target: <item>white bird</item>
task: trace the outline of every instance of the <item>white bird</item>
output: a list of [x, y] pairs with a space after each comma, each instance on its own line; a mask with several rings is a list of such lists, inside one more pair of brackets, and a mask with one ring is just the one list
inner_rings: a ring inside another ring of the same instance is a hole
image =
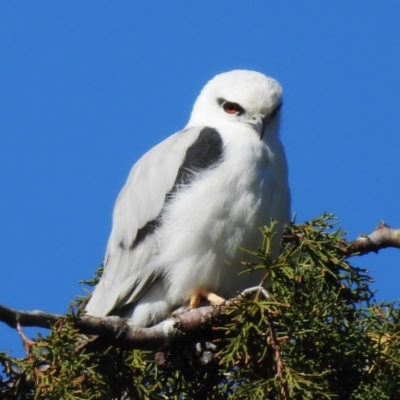
[[245, 268], [241, 262], [249, 256], [239, 248], [255, 249], [261, 241], [260, 226], [269, 224], [272, 218], [278, 221], [274, 254], [278, 251], [283, 227], [290, 219], [290, 199], [286, 156], [278, 135], [282, 90], [277, 81], [258, 72], [241, 70], [219, 74], [206, 84], [196, 101], [187, 126], [163, 141], [149, 151], [133, 166], [126, 183], [117, 199], [113, 215], [113, 226], [106, 253], [103, 275], [86, 307], [87, 314], [95, 316], [118, 315], [129, 319], [133, 326], [149, 326], [160, 321], [173, 310], [184, 305], [197, 306], [203, 297], [216, 303], [260, 282], [263, 272], [238, 275]]

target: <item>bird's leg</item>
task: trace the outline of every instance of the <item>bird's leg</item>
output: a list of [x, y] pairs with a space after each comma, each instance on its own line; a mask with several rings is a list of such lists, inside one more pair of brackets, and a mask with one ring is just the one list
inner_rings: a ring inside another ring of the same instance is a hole
[[201, 293], [197, 293], [193, 295], [192, 295], [190, 299], [190, 307], [191, 309], [198, 308], [200, 306], [201, 300]]
[[225, 299], [206, 289], [202, 289], [197, 292], [191, 296], [190, 303], [190, 308], [198, 308], [200, 305], [202, 299], [204, 298], [208, 300], [212, 305], [220, 305], [225, 302]]

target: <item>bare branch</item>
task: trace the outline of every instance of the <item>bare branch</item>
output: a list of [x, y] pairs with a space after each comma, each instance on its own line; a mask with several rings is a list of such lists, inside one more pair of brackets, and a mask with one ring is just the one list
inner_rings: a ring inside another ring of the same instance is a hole
[[10, 308], [0, 305], [0, 320], [13, 328], [20, 326], [32, 326], [45, 328], [49, 328], [61, 319], [68, 320], [83, 334], [94, 335], [101, 336], [108, 344], [112, 344], [122, 348], [151, 349], [169, 344], [182, 336], [189, 337], [196, 332], [197, 336], [202, 330], [209, 330], [212, 321], [214, 321], [220, 313], [220, 307], [208, 306], [190, 310], [180, 315], [176, 315], [167, 319], [155, 326], [147, 328], [137, 328], [130, 325], [128, 320], [113, 316], [101, 318], [93, 317], [84, 315], [73, 319], [61, 315], [48, 313], [36, 310], [32, 311], [23, 311]]
[[234, 299], [230, 300], [219, 306], [207, 306], [194, 309], [188, 309], [172, 315], [168, 318], [155, 326], [147, 328], [138, 328], [129, 324], [129, 320], [114, 316], [99, 318], [86, 315], [74, 317], [48, 313], [36, 310], [32, 311], [22, 311], [0, 305], [0, 321], [21, 332], [20, 326], [32, 326], [50, 329], [59, 319], [68, 320], [83, 334], [100, 336], [107, 344], [129, 349], [152, 349], [169, 344], [184, 337], [185, 339], [198, 338], [200, 333], [203, 337], [207, 333], [211, 333], [211, 327], [224, 313], [224, 308], [240, 300], [242, 297], [261, 292], [267, 298], [270, 294], [260, 286], [247, 289]]
[[[343, 251], [347, 256], [362, 255], [373, 252], [377, 253], [379, 250], [387, 248], [400, 248], [400, 229], [393, 229], [382, 221], [379, 224], [371, 234], [362, 234], [355, 240], [348, 243], [348, 247]], [[283, 241], [289, 242], [300, 243], [301, 241], [306, 239], [305, 235], [301, 233], [294, 234], [287, 234], [283, 235]], [[347, 243], [344, 239], [342, 243]]]
[[371, 234], [361, 234], [357, 239], [350, 243], [350, 247], [348, 249], [348, 255], [361, 255], [373, 252], [377, 253], [379, 250], [391, 247], [400, 249], [400, 229], [394, 229], [389, 226], [382, 221], [380, 223]]
[[33, 326], [37, 327], [50, 328], [58, 319], [63, 318], [63, 315], [51, 314], [36, 310], [32, 311], [22, 311], [0, 305], [0, 320], [8, 325], [12, 328], [17, 329], [17, 323], [19, 322], [21, 326]]

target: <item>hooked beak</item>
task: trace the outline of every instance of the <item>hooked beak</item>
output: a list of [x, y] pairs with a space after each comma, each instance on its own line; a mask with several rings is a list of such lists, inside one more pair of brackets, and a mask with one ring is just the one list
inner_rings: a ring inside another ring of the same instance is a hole
[[279, 111], [282, 106], [282, 103], [281, 103], [268, 115], [267, 116], [260, 114], [256, 117], [255, 116], [253, 125], [259, 134], [260, 138], [260, 140], [262, 140], [264, 135], [266, 125], [267, 125], [270, 120], [276, 117]]
[[259, 116], [253, 118], [253, 120], [251, 124], [258, 133], [260, 137], [260, 141], [261, 140], [263, 139], [265, 126], [269, 119], [269, 118], [261, 114], [257, 115]]

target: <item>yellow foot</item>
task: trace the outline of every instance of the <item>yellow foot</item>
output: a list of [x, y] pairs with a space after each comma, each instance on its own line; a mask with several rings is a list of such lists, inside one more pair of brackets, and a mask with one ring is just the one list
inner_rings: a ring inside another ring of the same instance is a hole
[[204, 298], [208, 300], [212, 305], [220, 305], [225, 302], [225, 299], [205, 289], [203, 289], [191, 296], [190, 303], [190, 308], [198, 308], [200, 305], [202, 299]]
[[224, 303], [225, 301], [225, 299], [209, 291], [206, 297], [209, 302], [213, 305], [220, 305]]

